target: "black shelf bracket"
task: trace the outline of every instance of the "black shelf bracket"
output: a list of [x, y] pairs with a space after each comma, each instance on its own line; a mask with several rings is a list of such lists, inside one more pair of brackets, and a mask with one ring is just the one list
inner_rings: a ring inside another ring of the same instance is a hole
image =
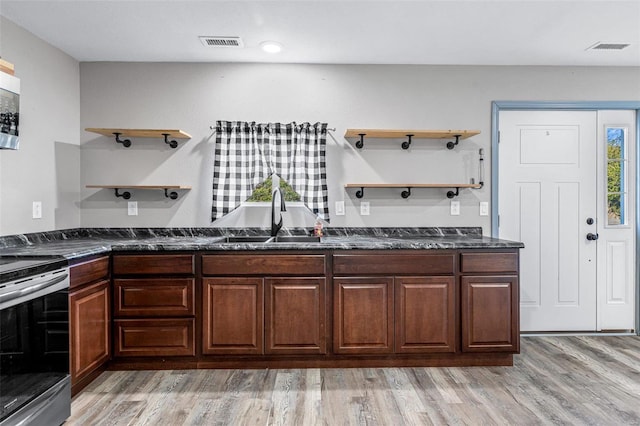
[[119, 188], [114, 188], [116, 197], [121, 197], [126, 200], [130, 199], [131, 198], [131, 194], [129, 191], [125, 191], [121, 193], [119, 193]]
[[176, 191], [172, 191], [170, 192], [169, 193], [168, 188], [164, 188], [164, 193], [166, 198], [170, 198], [170, 199], [174, 200], [178, 198], [178, 195]]
[[364, 147], [364, 136], [367, 134], [363, 133], [359, 133], [361, 134], [358, 134], [360, 138], [355, 144], [356, 148], [361, 149]]
[[172, 148], [174, 149], [177, 148], [178, 144], [179, 143], [175, 140], [169, 140], [169, 138], [170, 134], [166, 133], [163, 133], [164, 139], [165, 144], [167, 144]]
[[411, 196], [411, 187], [407, 187], [407, 189], [401, 192], [401, 197], [405, 199]]
[[446, 145], [446, 147], [450, 150], [454, 149], [455, 146], [458, 145], [459, 141], [459, 138], [462, 136], [460, 135], [454, 135], [455, 139], [455, 142], [451, 141], [449, 141]]
[[362, 199], [364, 195], [364, 188], [362, 187], [358, 190], [357, 190], [355, 194], [357, 198]]
[[447, 197], [447, 198], [451, 199], [459, 195], [459, 187], [456, 187], [455, 193], [453, 190], [448, 191], [446, 195]]
[[411, 134], [407, 134], [406, 137], [407, 135], [408, 140], [403, 142], [401, 145], [402, 149], [407, 150], [410, 146], [412, 142], [412, 137], [415, 135]]
[[129, 139], [122, 139], [121, 141], [120, 137], [121, 133], [115, 132], [112, 134], [115, 135], [115, 139], [116, 143], [120, 143], [121, 144], [125, 147], [127, 148], [131, 146], [131, 140]]

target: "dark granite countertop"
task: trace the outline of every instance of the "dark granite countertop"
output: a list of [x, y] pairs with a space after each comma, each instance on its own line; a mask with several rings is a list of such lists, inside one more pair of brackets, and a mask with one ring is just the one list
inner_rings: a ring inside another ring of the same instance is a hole
[[[270, 243], [252, 242], [228, 243], [223, 240], [226, 235], [245, 236], [268, 235], [268, 230], [257, 228], [240, 229], [236, 228], [86, 228], [0, 237], [0, 256], [61, 256], [69, 260], [73, 260], [94, 255], [123, 251], [153, 251], [204, 250], [208, 251], [271, 250], [374, 250], [407, 249], [412, 250], [523, 248], [523, 243], [483, 236], [481, 228], [474, 227], [458, 228], [338, 228], [327, 227], [320, 242], [286, 242]], [[280, 231], [285, 235], [308, 235], [310, 229], [294, 228]]]

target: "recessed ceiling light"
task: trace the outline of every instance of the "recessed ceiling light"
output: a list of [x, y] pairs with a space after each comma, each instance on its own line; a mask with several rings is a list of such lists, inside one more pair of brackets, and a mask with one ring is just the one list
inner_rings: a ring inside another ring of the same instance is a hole
[[270, 53], [278, 53], [282, 50], [283, 46], [280, 43], [272, 41], [266, 41], [261, 43], [261, 47], [263, 51]]

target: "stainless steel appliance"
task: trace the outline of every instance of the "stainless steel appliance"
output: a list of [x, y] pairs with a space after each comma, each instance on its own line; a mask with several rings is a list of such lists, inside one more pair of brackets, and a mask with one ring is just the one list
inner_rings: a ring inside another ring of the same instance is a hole
[[69, 366], [69, 306], [68, 302], [69, 272], [65, 260], [51, 259], [0, 258], [0, 425], [60, 425], [69, 417], [71, 400]]

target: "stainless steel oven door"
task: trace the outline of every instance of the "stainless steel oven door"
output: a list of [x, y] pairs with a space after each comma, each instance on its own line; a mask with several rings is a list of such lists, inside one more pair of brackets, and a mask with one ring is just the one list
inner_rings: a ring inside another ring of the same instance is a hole
[[67, 269], [56, 271], [0, 285], [0, 425], [27, 424], [37, 424], [43, 420], [48, 424], [61, 424], [70, 414], [69, 345], [69, 306], [68, 302], [69, 274]]

